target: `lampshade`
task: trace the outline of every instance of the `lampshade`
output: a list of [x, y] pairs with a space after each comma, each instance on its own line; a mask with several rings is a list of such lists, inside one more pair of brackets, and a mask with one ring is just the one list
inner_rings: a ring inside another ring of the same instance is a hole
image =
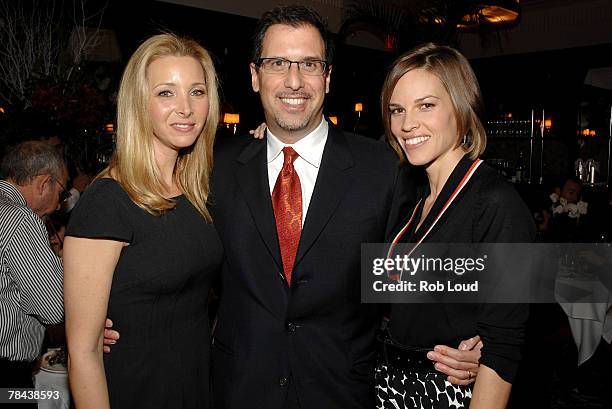
[[328, 117], [331, 122], [335, 125], [338, 125], [338, 117], [336, 116], [330, 116]]
[[240, 123], [240, 119], [239, 114], [227, 113], [225, 113], [223, 118], [223, 122], [227, 124], [238, 124]]
[[595, 131], [592, 131], [588, 128], [586, 128], [582, 130], [581, 133], [584, 136], [595, 135], [591, 133]]
[[468, 29], [477, 27], [482, 23], [493, 25], [500, 25], [511, 24], [517, 21], [520, 15], [520, 7], [519, 0], [484, 0], [474, 8], [475, 9], [465, 15], [457, 26], [462, 29]]
[[548, 129], [552, 128], [552, 119], [546, 119], [544, 125], [546, 129]]
[[484, 2], [480, 11], [481, 18], [487, 22], [493, 24], [498, 24], [511, 23], [518, 19], [520, 11], [519, 0], [488, 0]]
[[363, 104], [361, 103], [356, 103], [355, 106], [354, 111], [357, 112], [362, 112], [363, 110]]

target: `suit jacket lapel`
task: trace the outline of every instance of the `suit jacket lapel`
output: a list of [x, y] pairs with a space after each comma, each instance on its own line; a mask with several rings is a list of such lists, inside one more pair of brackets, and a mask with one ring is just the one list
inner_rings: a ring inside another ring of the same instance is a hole
[[333, 214], [350, 184], [350, 170], [353, 166], [353, 158], [348, 146], [346, 136], [340, 131], [330, 125], [328, 136], [315, 186], [303, 228], [295, 262], [296, 266], [313, 244]]
[[246, 201], [261, 237], [267, 248], [271, 256], [282, 272], [282, 265], [276, 229], [275, 219], [272, 206], [268, 182], [267, 165], [266, 144], [265, 140], [260, 142], [254, 142], [248, 145], [236, 160], [243, 164], [236, 172], [238, 183], [245, 197]]

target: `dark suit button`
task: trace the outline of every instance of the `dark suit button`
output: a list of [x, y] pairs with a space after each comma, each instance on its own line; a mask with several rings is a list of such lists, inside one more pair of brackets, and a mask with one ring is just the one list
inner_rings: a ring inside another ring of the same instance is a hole
[[279, 385], [280, 387], [284, 387], [288, 385], [288, 378], [284, 377], [280, 377], [282, 378], [279, 378]]
[[292, 322], [288, 322], [286, 326], [287, 331], [291, 333], [293, 333], [295, 332], [297, 327], [295, 323]]

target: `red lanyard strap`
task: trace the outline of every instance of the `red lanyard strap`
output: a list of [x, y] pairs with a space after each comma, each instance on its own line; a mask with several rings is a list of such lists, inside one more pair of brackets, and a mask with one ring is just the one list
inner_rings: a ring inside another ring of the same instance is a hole
[[[483, 161], [481, 159], [477, 159], [472, 164], [463, 177], [432, 223], [428, 230], [425, 233], [413, 247], [407, 255], [408, 258], [430, 233], [436, 224], [465, 186], [469, 181], [477, 169]], [[417, 213], [422, 200], [422, 198], [416, 205], [410, 218], [406, 224], [395, 237], [387, 254], [387, 258], [390, 258], [400, 239], [412, 223]], [[401, 281], [401, 273], [399, 278]]]

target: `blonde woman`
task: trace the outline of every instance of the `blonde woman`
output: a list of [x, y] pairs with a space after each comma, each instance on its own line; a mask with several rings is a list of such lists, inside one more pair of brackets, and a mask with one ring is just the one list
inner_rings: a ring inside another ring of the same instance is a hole
[[[219, 109], [216, 74], [209, 54], [196, 42], [169, 34], [161, 34], [150, 38], [139, 47], [129, 61], [122, 77], [118, 98], [117, 133], [117, 149], [110, 164], [86, 191], [74, 210], [67, 230], [64, 250], [65, 272], [64, 290], [71, 388], [77, 408], [210, 408], [209, 377], [209, 330], [207, 310], [207, 294], [212, 279], [221, 261], [222, 248], [206, 205], [212, 161], [212, 150]], [[121, 340], [110, 354], [102, 357], [104, 322], [108, 315], [121, 330]]]

